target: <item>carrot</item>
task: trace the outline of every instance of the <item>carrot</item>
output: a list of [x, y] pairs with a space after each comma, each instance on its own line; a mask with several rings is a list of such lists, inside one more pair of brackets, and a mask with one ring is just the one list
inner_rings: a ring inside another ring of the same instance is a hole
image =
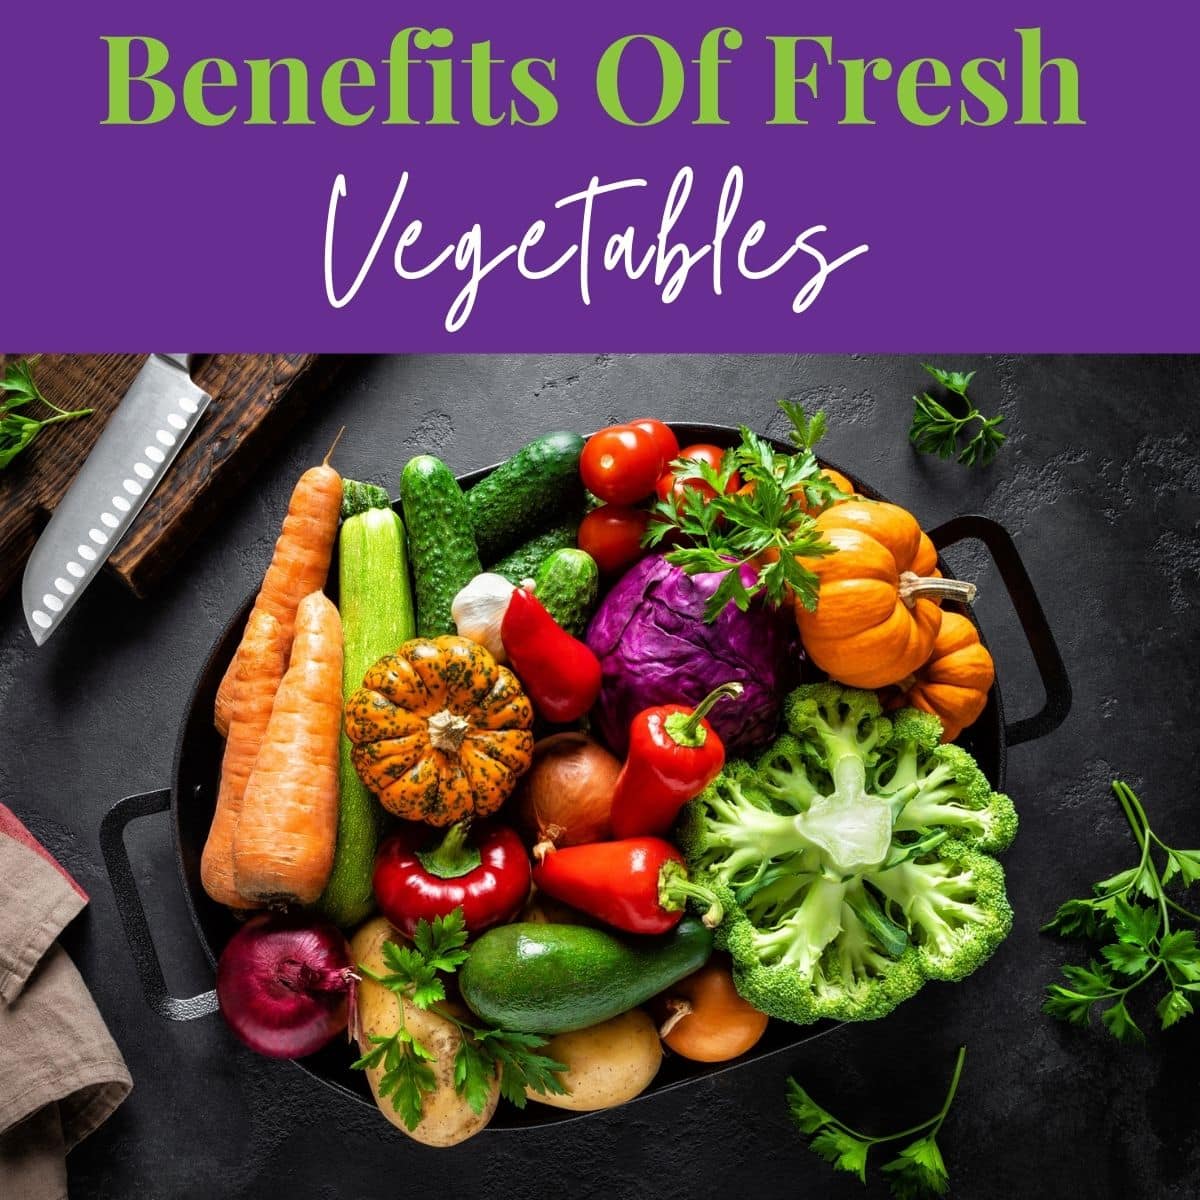
[[277, 691], [287, 666], [289, 640], [279, 621], [269, 611], [261, 610], [251, 614], [237, 661], [230, 724], [221, 769], [219, 792], [214, 815], [201, 860], [201, 879], [206, 892], [215, 901], [236, 908], [254, 907], [239, 896], [233, 881], [233, 840], [248, 781], [264, 738]]
[[[296, 485], [273, 555], [252, 611], [268, 610], [279, 622], [291, 643], [297, 606], [303, 597], [324, 586], [336, 537], [342, 497], [342, 481], [337, 471], [328, 465], [328, 455], [322, 465], [305, 471]], [[214, 712], [214, 724], [223, 737], [228, 732], [235, 674], [242, 649], [240, 645], [218, 688]]]
[[343, 645], [340, 615], [331, 601], [318, 591], [306, 596], [298, 606], [290, 662], [276, 695], [263, 743], [248, 782], [233, 842], [233, 865], [236, 890], [244, 899], [262, 904], [311, 903], [320, 896], [332, 868], [337, 833], [339, 782], [339, 738], [342, 722]]

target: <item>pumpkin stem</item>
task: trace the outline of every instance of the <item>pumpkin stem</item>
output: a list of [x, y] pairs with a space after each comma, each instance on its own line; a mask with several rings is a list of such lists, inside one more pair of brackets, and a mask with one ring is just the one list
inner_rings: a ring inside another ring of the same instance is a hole
[[428, 717], [428, 729], [431, 745], [436, 749], [452, 753], [457, 753], [470, 727], [470, 723], [466, 718], [446, 708]]
[[977, 592], [976, 584], [963, 581], [933, 577], [921, 577], [910, 571], [900, 574], [899, 597], [911, 609], [919, 598], [934, 598], [954, 600], [970, 605], [974, 600]]

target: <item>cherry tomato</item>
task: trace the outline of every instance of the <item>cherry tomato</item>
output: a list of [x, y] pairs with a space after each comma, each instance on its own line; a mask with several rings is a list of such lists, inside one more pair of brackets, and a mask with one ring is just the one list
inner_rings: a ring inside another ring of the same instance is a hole
[[674, 432], [663, 422], [654, 418], [640, 418], [629, 423], [634, 427], [642, 429], [653, 437], [661, 453], [664, 465], [669, 463], [679, 455], [679, 442]]
[[610, 505], [604, 505], [589, 512], [580, 524], [577, 536], [578, 546], [593, 558], [603, 573], [617, 573], [637, 560], [645, 553], [640, 541], [651, 516], [646, 510]]
[[[674, 474], [668, 470], [661, 475], [657, 481], [655, 490], [659, 499], [665, 501], [671, 493], [680, 496], [685, 488], [691, 488], [698, 491], [707, 499], [716, 495], [715, 490], [704, 480], [698, 479], [676, 480]], [[724, 452], [721, 448], [710, 444], [696, 444], [681, 449], [676, 457], [682, 459], [695, 459], [706, 463], [719, 471]], [[737, 491], [741, 486], [740, 474], [733, 472], [725, 488], [726, 494]]]
[[654, 437], [643, 429], [628, 425], [614, 425], [598, 432], [587, 440], [580, 459], [580, 472], [586, 488], [602, 500], [612, 504], [629, 505], [647, 497], [654, 491], [656, 481], [663, 468], [664, 462]]

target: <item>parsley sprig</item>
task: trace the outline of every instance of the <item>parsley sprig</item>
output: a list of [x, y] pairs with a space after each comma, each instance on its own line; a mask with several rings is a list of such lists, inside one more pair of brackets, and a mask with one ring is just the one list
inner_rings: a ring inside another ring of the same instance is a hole
[[442, 974], [451, 974], [468, 958], [467, 934], [461, 907], [443, 917], [418, 922], [411, 947], [385, 941], [381, 951], [389, 973], [380, 975], [359, 964], [361, 973], [395, 993], [399, 999], [400, 1025], [393, 1034], [369, 1034], [372, 1047], [353, 1064], [354, 1070], [385, 1066], [379, 1085], [379, 1097], [389, 1096], [410, 1131], [422, 1121], [424, 1095], [436, 1089], [436, 1076], [430, 1065], [437, 1057], [410, 1032], [405, 1021], [405, 1002], [434, 1013], [455, 1025], [461, 1036], [453, 1064], [455, 1088], [476, 1113], [482, 1112], [489, 1098], [492, 1083], [499, 1073], [500, 1094], [520, 1108], [526, 1107], [526, 1087], [538, 1093], [563, 1094], [566, 1089], [558, 1076], [567, 1066], [535, 1051], [547, 1041], [539, 1035], [473, 1026], [439, 1004], [447, 998]]
[[[33, 378], [32, 367], [35, 358], [15, 360], [7, 365], [0, 380], [0, 469], [7, 467], [15, 457], [30, 445], [44, 428], [90, 415], [94, 411], [90, 408], [68, 411], [57, 406], [43, 395]], [[16, 410], [34, 402], [39, 403], [52, 411], [53, 415], [40, 419]]]
[[1120, 1042], [1144, 1042], [1145, 1035], [1128, 1010], [1128, 997], [1159, 974], [1168, 987], [1154, 1009], [1164, 1031], [1193, 1013], [1193, 998], [1200, 994], [1200, 950], [1194, 928], [1172, 929], [1172, 922], [1200, 924], [1200, 916], [1167, 894], [1166, 886], [1177, 879], [1185, 889], [1200, 880], [1200, 850], [1179, 850], [1166, 845], [1152, 830], [1140, 800], [1126, 784], [1118, 780], [1111, 784], [1141, 852], [1137, 865], [1094, 884], [1092, 897], [1067, 900], [1043, 929], [1066, 938], [1080, 938], [1100, 943], [1100, 959], [1093, 959], [1088, 966], [1066, 965], [1061, 969], [1067, 983], [1048, 985], [1044, 1012], [1078, 1026], [1089, 1026], [1093, 1008], [1099, 1006], [1101, 1023]]
[[878, 1136], [869, 1136], [851, 1128], [816, 1103], [793, 1077], [788, 1079], [788, 1103], [793, 1118], [801, 1132], [809, 1136], [809, 1148], [837, 1170], [855, 1174], [865, 1185], [869, 1152], [876, 1146], [911, 1137], [916, 1138], [880, 1168], [886, 1174], [893, 1195], [902, 1200], [915, 1200], [919, 1197], [945, 1194], [949, 1186], [949, 1177], [936, 1138], [954, 1101], [964, 1064], [966, 1048], [962, 1047], [959, 1052], [949, 1087], [941, 1109], [927, 1120], [899, 1132]]
[[[974, 405], [967, 395], [967, 390], [976, 372], [947, 371], [922, 363], [925, 370], [944, 388], [960, 400], [957, 413], [927, 393], [913, 397], [914, 409], [909, 438], [917, 450], [923, 453], [932, 453], [943, 459], [955, 458], [960, 463], [968, 466], [987, 465], [993, 461], [1000, 446], [1006, 439], [1006, 434], [999, 429], [1005, 418], [1001, 415], [987, 419]], [[973, 422], [980, 422], [973, 437], [963, 443], [961, 439], [968, 433]]]
[[[823, 412], [809, 419], [800, 405], [784, 401], [779, 405], [794, 423], [790, 438], [798, 450], [793, 454], [781, 453], [744, 425], [737, 445], [725, 451], [718, 469], [699, 459], [677, 459], [670, 467], [677, 480], [702, 482], [708, 488], [684, 487], [655, 506], [643, 543], [654, 548], [672, 534], [683, 543], [667, 552], [666, 560], [691, 574], [720, 573], [724, 576], [705, 606], [705, 620], [711, 623], [730, 602], [743, 612], [760, 592], [775, 607], [795, 596], [810, 610], [816, 605], [819, 584], [816, 574], [800, 560], [834, 552], [814, 525], [813, 513], [845, 495], [822, 473], [812, 448], [826, 430]], [[756, 574], [749, 586], [742, 578], [742, 569], [751, 564]], [[727, 491], [736, 473], [743, 485], [735, 491]]]

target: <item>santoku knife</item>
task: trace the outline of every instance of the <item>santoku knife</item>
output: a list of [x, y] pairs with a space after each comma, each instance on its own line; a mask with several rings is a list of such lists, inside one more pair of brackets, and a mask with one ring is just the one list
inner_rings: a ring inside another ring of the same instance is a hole
[[22, 590], [24, 612], [35, 641], [40, 646], [49, 638], [120, 541], [200, 420], [211, 399], [189, 376], [192, 355], [153, 354], [148, 358], [114, 412], [31, 553], [24, 571]]

